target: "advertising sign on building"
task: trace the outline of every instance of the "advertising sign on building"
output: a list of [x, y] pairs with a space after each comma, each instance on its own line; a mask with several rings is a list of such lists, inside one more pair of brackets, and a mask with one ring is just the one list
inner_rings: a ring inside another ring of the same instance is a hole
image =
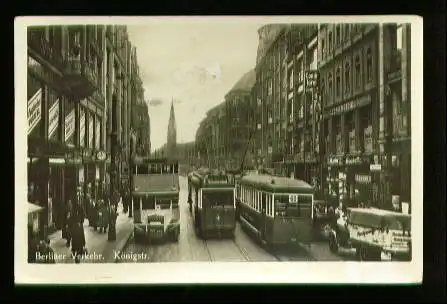
[[37, 125], [39, 122], [41, 118], [41, 109], [42, 93], [42, 89], [39, 89], [28, 101], [27, 113], [28, 121], [28, 134], [30, 134]]
[[96, 122], [96, 138], [95, 147], [96, 149], [100, 149], [101, 133], [101, 123], [99, 119], [99, 117], [97, 117]]
[[65, 141], [68, 141], [70, 137], [74, 134], [75, 130], [75, 111], [74, 109], [66, 116], [65, 121]]
[[80, 146], [83, 147], [85, 146], [85, 111], [82, 109], [81, 108], [79, 112], [80, 114], [80, 126], [79, 130], [80, 134]]
[[48, 137], [51, 138], [56, 132], [58, 126], [59, 118], [59, 99], [57, 99], [52, 106], [49, 111], [49, 120]]
[[88, 146], [89, 148], [93, 148], [93, 143], [94, 143], [93, 139], [94, 135], [94, 129], [93, 116], [91, 115], [89, 115], [88, 124]]

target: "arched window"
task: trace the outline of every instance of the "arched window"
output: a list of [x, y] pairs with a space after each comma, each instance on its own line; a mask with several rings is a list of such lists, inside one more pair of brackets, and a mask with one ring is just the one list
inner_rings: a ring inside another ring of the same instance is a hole
[[336, 85], [335, 83], [336, 87], [336, 95], [338, 98], [341, 94], [341, 69], [339, 66], [336, 71]]
[[370, 47], [368, 47], [366, 53], [366, 68], [367, 78], [368, 82], [372, 82], [373, 78], [373, 71], [372, 56], [372, 52]]
[[357, 54], [355, 57], [355, 84], [356, 88], [359, 88], [361, 84], [361, 69], [360, 56]]
[[351, 74], [350, 68], [351, 70], [350, 63], [348, 62], [345, 63], [344, 75], [345, 81], [344, 79], [345, 89], [345, 93], [349, 93], [350, 92]]
[[332, 97], [333, 93], [332, 89], [333, 91], [333, 84], [332, 73], [329, 73], [328, 80], [328, 93], [329, 101]]

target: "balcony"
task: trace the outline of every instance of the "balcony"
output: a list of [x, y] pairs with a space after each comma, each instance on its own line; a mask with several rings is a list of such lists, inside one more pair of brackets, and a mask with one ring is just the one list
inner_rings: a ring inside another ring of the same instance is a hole
[[95, 70], [88, 65], [86, 61], [82, 60], [80, 56], [70, 55], [67, 59], [65, 67], [63, 80], [68, 87], [71, 96], [77, 99], [84, 99], [88, 97], [92, 96], [97, 89], [97, 81], [98, 79]]
[[393, 82], [397, 81], [401, 79], [401, 63], [402, 59], [401, 52], [400, 50], [394, 50], [390, 56], [389, 69], [387, 76], [388, 82]]
[[61, 54], [58, 54], [54, 48], [54, 47], [48, 40], [44, 29], [40, 28], [38, 29], [29, 29], [27, 35], [27, 39], [28, 51], [32, 57], [36, 58], [37, 61], [51, 69], [54, 72], [61, 75], [63, 70], [63, 62]]

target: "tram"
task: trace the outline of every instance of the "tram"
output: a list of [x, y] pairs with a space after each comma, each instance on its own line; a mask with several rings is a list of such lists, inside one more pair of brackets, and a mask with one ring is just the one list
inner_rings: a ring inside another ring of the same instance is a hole
[[168, 241], [172, 241], [177, 242], [180, 234], [179, 189], [178, 163], [175, 161], [170, 161], [165, 158], [135, 158], [133, 165], [132, 175], [134, 188], [132, 192], [132, 197], [134, 208], [134, 238], [136, 243], [158, 243]]
[[313, 240], [313, 218], [314, 190], [312, 186], [301, 180], [292, 179], [263, 174], [253, 175], [247, 175], [242, 177], [239, 183], [240, 189], [240, 222], [243, 229], [248, 232], [264, 245], [271, 245], [308, 244]]
[[233, 182], [226, 173], [221, 173], [211, 172], [206, 169], [200, 169], [191, 173], [188, 177], [188, 201], [194, 223], [195, 230], [198, 236], [202, 238], [207, 238], [212, 236], [223, 237], [234, 237], [236, 223], [235, 212], [235, 186]]

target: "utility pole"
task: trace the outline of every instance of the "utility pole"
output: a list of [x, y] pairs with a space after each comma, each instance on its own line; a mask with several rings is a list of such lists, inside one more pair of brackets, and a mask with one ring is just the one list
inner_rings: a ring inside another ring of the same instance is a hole
[[109, 217], [108, 241], [112, 241], [116, 240], [116, 217], [111, 215], [115, 215], [116, 210], [117, 200], [116, 194], [117, 180], [117, 166], [118, 158], [117, 144], [118, 146], [117, 138], [118, 134], [117, 133], [117, 106], [118, 106], [116, 93], [112, 95], [112, 111], [111, 115], [112, 123], [112, 128], [110, 133], [111, 153], [111, 161], [110, 184], [110, 207], [113, 209]]

